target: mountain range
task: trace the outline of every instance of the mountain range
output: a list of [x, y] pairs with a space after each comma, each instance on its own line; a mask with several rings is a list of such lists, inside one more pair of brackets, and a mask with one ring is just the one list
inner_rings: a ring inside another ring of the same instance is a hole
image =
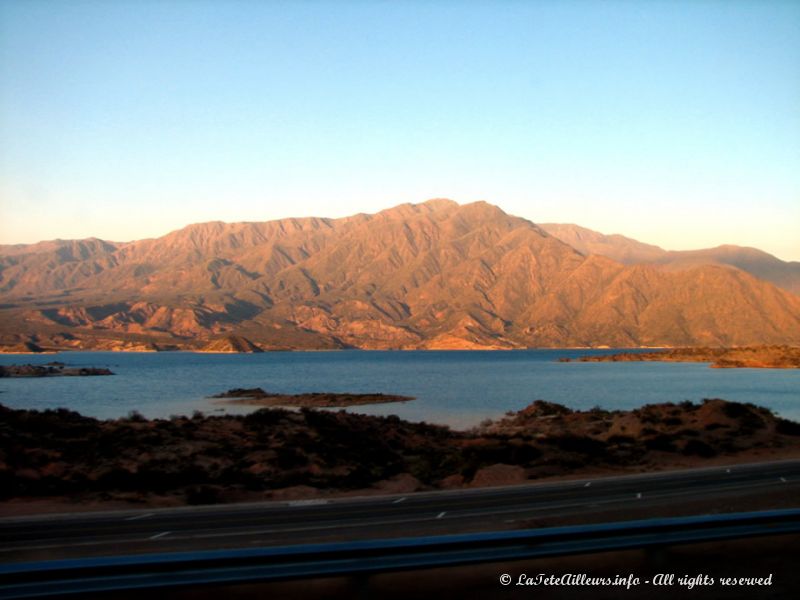
[[731, 246], [692, 252], [670, 252], [620, 236], [607, 236], [572, 225], [538, 225], [482, 201], [463, 205], [439, 198], [420, 204], [405, 204], [374, 214], [360, 214], [340, 219], [304, 218], [238, 223], [211, 222], [192, 225], [158, 238], [121, 243], [92, 239], [0, 246], [0, 343], [9, 346], [31, 343], [47, 348], [148, 349], [200, 349], [217, 340], [236, 336], [237, 344], [221, 343], [220, 348], [252, 343], [263, 349], [315, 348], [448, 349], [554, 347], [800, 344], [800, 263], [787, 263], [758, 250]]

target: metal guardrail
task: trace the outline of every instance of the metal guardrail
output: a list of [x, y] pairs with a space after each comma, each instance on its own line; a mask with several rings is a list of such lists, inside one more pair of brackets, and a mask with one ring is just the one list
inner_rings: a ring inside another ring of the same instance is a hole
[[569, 555], [795, 533], [800, 533], [800, 509], [631, 521], [540, 529], [260, 548], [121, 556], [6, 564], [0, 566], [0, 598], [20, 598], [58, 596], [127, 590], [270, 581], [350, 575]]

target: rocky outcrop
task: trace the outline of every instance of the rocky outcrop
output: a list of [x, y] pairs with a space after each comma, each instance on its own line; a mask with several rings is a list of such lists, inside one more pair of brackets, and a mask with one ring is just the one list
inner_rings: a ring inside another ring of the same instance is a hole
[[37, 354], [45, 351], [42, 347], [32, 342], [22, 342], [24, 343], [13, 344], [5, 346], [0, 346], [0, 353], [21, 354]]
[[211, 353], [260, 353], [264, 351], [248, 339], [240, 336], [235, 336], [231, 335], [226, 337], [210, 341], [197, 351]]

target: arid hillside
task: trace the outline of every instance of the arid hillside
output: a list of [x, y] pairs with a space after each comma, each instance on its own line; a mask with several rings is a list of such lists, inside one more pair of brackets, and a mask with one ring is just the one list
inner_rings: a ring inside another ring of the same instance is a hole
[[725, 265], [695, 265], [677, 270], [656, 265], [626, 265], [599, 255], [584, 255], [531, 222], [483, 202], [461, 205], [449, 200], [434, 200], [418, 205], [406, 204], [375, 214], [336, 219], [290, 219], [260, 223], [207, 223], [192, 225], [162, 237], [123, 244], [89, 240], [0, 247], [0, 342], [10, 347], [31, 342], [45, 348], [159, 349], [207, 347], [208, 342], [236, 334], [261, 348], [518, 348], [522, 347], [800, 344], [800, 298], [737, 268]]
[[64, 409], [45, 411], [13, 410], [0, 405], [0, 513], [8, 501], [24, 502], [50, 498], [71, 502], [119, 501], [194, 504], [274, 498], [283, 493], [303, 497], [357, 490], [409, 491], [510, 484], [551, 477], [603, 472], [638, 472], [696, 465], [715, 458], [729, 462], [797, 456], [800, 451], [800, 424], [780, 419], [763, 407], [711, 399], [699, 404], [692, 403], [647, 405], [633, 411], [577, 410], [539, 400], [521, 411], [468, 432], [456, 432], [445, 427], [407, 422], [401, 419], [305, 409], [295, 412], [279, 409], [262, 409], [246, 416], [184, 417], [149, 421], [135, 414], [123, 419], [101, 421]]

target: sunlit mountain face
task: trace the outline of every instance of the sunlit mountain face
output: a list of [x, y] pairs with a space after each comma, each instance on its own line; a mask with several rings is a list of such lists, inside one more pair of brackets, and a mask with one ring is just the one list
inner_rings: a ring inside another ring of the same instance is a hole
[[415, 205], [405, 204], [374, 214], [335, 219], [309, 218], [263, 222], [194, 224], [159, 238], [121, 244], [92, 239], [0, 247], [0, 340], [6, 345], [32, 343], [44, 347], [116, 349], [202, 348], [215, 339], [236, 335], [260, 348], [413, 348], [448, 349], [589, 346], [738, 345], [768, 343], [800, 344], [800, 298], [792, 293], [792, 265], [751, 249], [724, 247], [698, 253], [672, 253], [625, 238], [611, 238], [569, 226], [540, 226], [483, 202], [461, 205], [449, 200], [434, 200]]

